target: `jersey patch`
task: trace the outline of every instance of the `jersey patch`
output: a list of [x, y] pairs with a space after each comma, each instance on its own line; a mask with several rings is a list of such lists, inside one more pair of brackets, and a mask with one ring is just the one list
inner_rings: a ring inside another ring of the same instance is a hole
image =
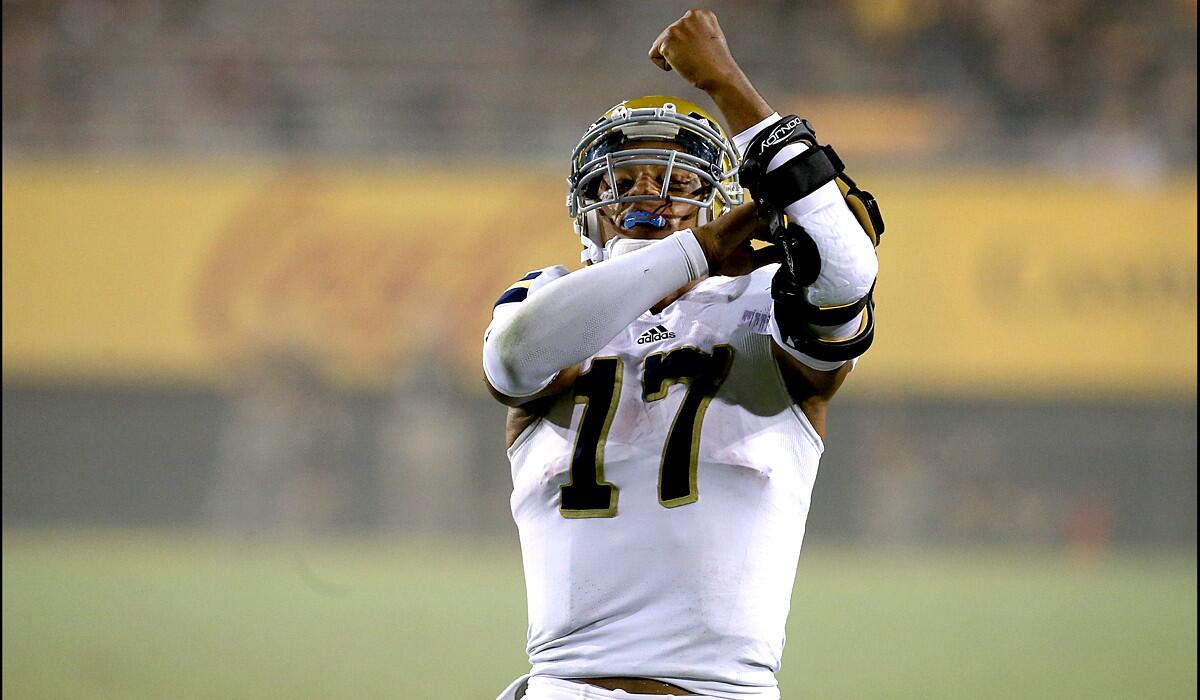
[[751, 310], [747, 309], [743, 313], [742, 317], [740, 321], [740, 325], [748, 326], [753, 332], [766, 335], [770, 332], [769, 328], [770, 314], [763, 311]]

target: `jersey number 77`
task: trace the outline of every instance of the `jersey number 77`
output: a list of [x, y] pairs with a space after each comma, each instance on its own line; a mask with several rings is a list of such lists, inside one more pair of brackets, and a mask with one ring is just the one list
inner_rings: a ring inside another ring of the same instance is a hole
[[[699, 497], [697, 485], [697, 466], [701, 427], [706, 409], [728, 374], [735, 353], [730, 345], [716, 345], [710, 354], [689, 346], [647, 356], [642, 381], [642, 399], [648, 402], [664, 399], [671, 384], [685, 383], [688, 389], [674, 419], [663, 448], [658, 481], [659, 501], [664, 507], [671, 508], [696, 502]], [[574, 389], [575, 402], [585, 404], [573, 453], [569, 483], [560, 486], [560, 513], [567, 518], [615, 517], [617, 511], [619, 488], [604, 479], [604, 446], [621, 394], [623, 363], [615, 356], [594, 359], [589, 370], [577, 378]]]

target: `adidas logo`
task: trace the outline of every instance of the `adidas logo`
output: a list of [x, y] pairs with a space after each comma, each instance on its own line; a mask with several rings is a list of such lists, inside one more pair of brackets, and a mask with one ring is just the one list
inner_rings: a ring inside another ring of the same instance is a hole
[[641, 334], [637, 340], [637, 344], [644, 344], [656, 342], [662, 340], [676, 337], [676, 334], [661, 324]]

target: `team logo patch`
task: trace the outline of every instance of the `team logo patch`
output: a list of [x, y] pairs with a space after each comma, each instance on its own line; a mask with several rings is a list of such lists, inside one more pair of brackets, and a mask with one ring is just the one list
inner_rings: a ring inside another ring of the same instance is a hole
[[740, 325], [749, 326], [752, 331], [757, 333], [764, 334], [768, 333], [770, 316], [767, 312], [754, 310], [745, 310], [741, 320]]
[[676, 334], [660, 324], [641, 334], [637, 340], [637, 344], [646, 344], [660, 341], [666, 339], [675, 338]]

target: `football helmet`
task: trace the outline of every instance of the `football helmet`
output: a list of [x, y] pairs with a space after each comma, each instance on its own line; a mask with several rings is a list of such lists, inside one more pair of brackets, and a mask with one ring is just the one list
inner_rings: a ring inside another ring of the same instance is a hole
[[[621, 102], [607, 111], [589, 127], [572, 152], [567, 208], [583, 244], [582, 261], [600, 262], [609, 256], [602, 241], [598, 210], [604, 206], [640, 201], [684, 202], [699, 207], [699, 223], [703, 224], [743, 202], [743, 193], [738, 178], [739, 159], [736, 149], [718, 122], [699, 106], [689, 101], [669, 96], [648, 96]], [[607, 175], [609, 183], [617, 183], [616, 168], [642, 165], [663, 165], [662, 191], [655, 195], [629, 195], [610, 189], [601, 194], [601, 184]], [[687, 193], [669, 192], [672, 171], [684, 171], [696, 175], [702, 183], [700, 189]], [[676, 143], [680, 149], [628, 147], [638, 140]]]

